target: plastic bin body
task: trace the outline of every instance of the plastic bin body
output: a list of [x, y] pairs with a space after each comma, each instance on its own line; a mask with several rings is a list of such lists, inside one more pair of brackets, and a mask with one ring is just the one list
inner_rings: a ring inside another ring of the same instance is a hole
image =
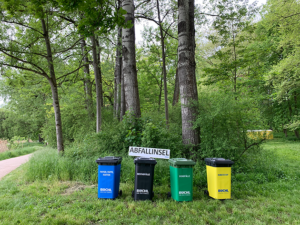
[[122, 158], [120, 157], [103, 157], [105, 158], [100, 158], [95, 161], [98, 163], [98, 198], [103, 199], [114, 199], [118, 197], [119, 192], [120, 178], [121, 166], [121, 162]]
[[153, 196], [153, 189], [154, 169], [156, 164], [156, 160], [152, 158], [147, 158], [139, 157], [134, 160], [135, 166], [135, 181], [134, 192], [133, 194], [134, 200], [152, 200]]
[[217, 199], [230, 199], [231, 197], [231, 167], [234, 163], [234, 162], [230, 160], [226, 160], [222, 158], [205, 158], [207, 174], [208, 192], [210, 197]]
[[179, 201], [192, 201], [193, 199], [193, 166], [195, 165], [195, 161], [189, 160], [182, 158], [174, 158], [169, 160], [170, 166], [170, 172], [171, 192], [171, 196], [174, 200]]

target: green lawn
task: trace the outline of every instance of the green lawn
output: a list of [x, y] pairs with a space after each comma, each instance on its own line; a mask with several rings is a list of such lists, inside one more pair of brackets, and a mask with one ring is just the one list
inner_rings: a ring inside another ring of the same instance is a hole
[[41, 149], [43, 146], [43, 144], [37, 143], [24, 143], [24, 146], [16, 149], [10, 150], [0, 153], [0, 160], [3, 160], [20, 156], [32, 153], [36, 151], [37, 150]]
[[[245, 173], [238, 173], [233, 176], [232, 187], [232, 199], [223, 201], [211, 199], [203, 194], [203, 189], [194, 186], [194, 202], [178, 203], [166, 198], [166, 194], [169, 190], [168, 186], [162, 186], [154, 187], [155, 197], [153, 202], [134, 202], [130, 195], [133, 188], [133, 183], [120, 183], [123, 191], [123, 196], [116, 200], [97, 200], [97, 185], [72, 182], [44, 181], [26, 182], [23, 177], [25, 166], [21, 167], [0, 181], [0, 224], [148, 224], [271, 224], [300, 224], [300, 167], [299, 163], [300, 157], [300, 143], [275, 139], [264, 144], [264, 152], [268, 150], [274, 153], [276, 157], [280, 159], [275, 165], [281, 169], [280, 178], [271, 183], [272, 178], [261, 174], [254, 174], [249, 171]], [[270, 155], [271, 162], [273, 156]], [[252, 165], [256, 165], [254, 160]]]

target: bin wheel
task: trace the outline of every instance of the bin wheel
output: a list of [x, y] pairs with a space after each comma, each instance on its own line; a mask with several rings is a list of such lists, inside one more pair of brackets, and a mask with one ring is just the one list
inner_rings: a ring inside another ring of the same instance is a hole
[[119, 196], [122, 196], [122, 190], [119, 190]]
[[132, 196], [134, 199], [134, 191], [132, 191]]
[[209, 196], [209, 194], [208, 190], [204, 190], [204, 195], [205, 195]]
[[168, 192], [167, 194], [167, 198], [170, 198], [171, 196], [171, 192]]

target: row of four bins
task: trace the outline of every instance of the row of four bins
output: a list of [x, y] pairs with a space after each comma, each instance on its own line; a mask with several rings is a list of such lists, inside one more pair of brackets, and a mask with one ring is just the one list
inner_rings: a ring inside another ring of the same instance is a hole
[[[221, 158], [205, 158], [207, 177], [208, 190], [204, 192], [211, 197], [217, 199], [231, 199], [231, 167], [234, 163], [233, 161]], [[192, 160], [183, 158], [173, 158], [169, 159], [170, 169], [170, 180], [171, 192], [167, 195], [178, 201], [193, 201], [193, 168], [196, 163]], [[95, 161], [98, 165], [98, 199], [114, 199], [122, 195], [122, 191], [119, 189], [122, 157], [107, 156], [109, 157], [100, 157]], [[134, 189], [132, 192], [132, 197], [136, 200], [152, 200], [154, 194], [153, 190], [154, 170], [157, 161], [153, 158], [138, 157], [134, 159], [135, 169], [135, 176]]]

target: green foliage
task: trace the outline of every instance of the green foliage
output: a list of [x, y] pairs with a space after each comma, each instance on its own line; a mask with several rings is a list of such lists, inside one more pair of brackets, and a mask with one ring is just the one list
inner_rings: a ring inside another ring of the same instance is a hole
[[199, 127], [201, 130], [201, 147], [198, 153], [200, 158], [213, 157], [217, 157], [228, 158], [232, 160], [239, 160], [242, 155], [249, 149], [258, 147], [261, 140], [252, 140], [247, 135], [247, 130], [264, 129], [267, 127], [264, 120], [261, 115], [256, 102], [252, 99], [245, 96], [235, 100], [234, 95], [230, 94], [225, 95], [215, 90], [207, 91], [208, 90], [198, 93], [201, 100], [199, 115], [195, 123], [195, 128]]
[[83, 34], [87, 37], [90, 37], [97, 30], [101, 33], [108, 33], [112, 29], [114, 29], [117, 25], [132, 26], [130, 22], [126, 21], [123, 15], [127, 12], [121, 8], [116, 9], [113, 4], [110, 4], [108, 0], [103, 0], [95, 1], [91, 0], [85, 1], [81, 0], [77, 1], [67, 0], [58, 0], [57, 2], [62, 11], [66, 11], [70, 13], [73, 13], [77, 11], [81, 13], [80, 16], [77, 16], [78, 20], [78, 28], [79, 32]]
[[245, 34], [245, 31], [250, 30], [250, 23], [257, 10], [254, 2], [251, 6], [248, 1], [240, 0], [229, 0], [217, 2], [213, 1], [208, 1], [207, 7], [210, 13], [217, 15], [212, 22], [212, 26], [215, 32], [210, 34], [207, 38], [215, 45], [215, 51], [210, 58], [210, 64], [204, 68], [205, 84], [209, 84], [218, 83], [222, 86], [228, 89], [227, 85], [231, 85], [231, 91], [238, 92], [238, 88], [237, 85], [240, 85], [241, 81], [247, 72], [248, 62], [243, 55], [244, 55], [246, 46], [251, 38], [251, 32]]
[[157, 113], [148, 113], [137, 119], [128, 114], [123, 119], [121, 123], [113, 119], [108, 123], [104, 123], [102, 127], [102, 131], [98, 133], [88, 133], [81, 142], [79, 139], [73, 144], [71, 148], [66, 150], [65, 154], [71, 157], [77, 158], [104, 155], [126, 155], [130, 146], [138, 146], [158, 148], [171, 149], [171, 157], [176, 157], [181, 155], [182, 144], [180, 130], [177, 123], [170, 123], [168, 130], [163, 115], [158, 116]]
[[9, 144], [8, 147], [11, 151], [11, 149], [16, 149], [23, 145], [23, 143], [21, 142], [25, 141], [26, 138], [25, 137], [15, 136], [13, 137], [9, 140]]
[[[139, 79], [139, 92], [140, 96], [141, 108], [144, 112], [148, 111], [159, 110], [157, 111], [163, 110], [164, 95], [163, 84], [162, 61], [162, 57], [160, 37], [160, 33], [159, 28], [146, 27], [143, 33], [143, 43], [142, 47], [137, 49], [137, 67]], [[166, 63], [167, 81], [167, 88], [169, 93], [173, 93], [175, 85], [175, 77], [177, 65], [177, 54], [173, 54], [177, 51], [178, 44], [176, 40], [166, 35], [164, 40], [165, 46]], [[171, 35], [176, 37], [176, 32], [163, 24], [163, 29], [169, 29], [168, 31]], [[168, 95], [168, 101], [170, 102], [173, 100]]]
[[[88, 120], [88, 112], [85, 107], [84, 90], [82, 83], [68, 84], [70, 83], [62, 85], [65, 92], [62, 96], [60, 100], [62, 123], [64, 142], [65, 145], [68, 145], [78, 139], [80, 140], [88, 133], [92, 133], [95, 129], [95, 120]], [[45, 107], [46, 111], [44, 116], [46, 117], [45, 123], [42, 128], [42, 136], [49, 145], [53, 147], [57, 145], [56, 141], [55, 120], [54, 109], [51, 100], [49, 99]], [[103, 109], [103, 114], [107, 114], [106, 109]]]

